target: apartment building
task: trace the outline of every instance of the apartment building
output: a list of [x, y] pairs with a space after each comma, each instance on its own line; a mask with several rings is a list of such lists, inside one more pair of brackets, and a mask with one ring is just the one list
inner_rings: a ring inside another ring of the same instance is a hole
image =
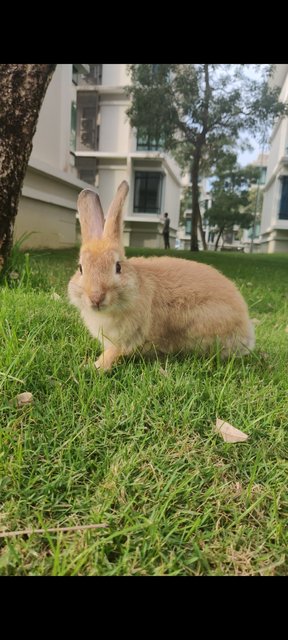
[[171, 246], [174, 246], [179, 218], [181, 182], [180, 170], [174, 159], [164, 152], [156, 141], [142, 136], [131, 128], [126, 113], [129, 101], [125, 88], [130, 81], [125, 64], [90, 64], [88, 73], [78, 74], [76, 87], [77, 97], [73, 110], [76, 115], [73, 149], [79, 178], [98, 188], [105, 213], [120, 182], [124, 179], [128, 181], [130, 189], [124, 211], [124, 241], [126, 246], [158, 248], [163, 246], [162, 230], [163, 226], [163, 214], [167, 211], [170, 219], [171, 233]]
[[84, 73], [89, 71], [87, 65], [58, 64], [48, 87], [40, 112], [36, 131], [33, 141], [33, 148], [30, 158], [25, 178], [16, 219], [14, 237], [15, 241], [26, 236], [22, 244], [22, 248], [62, 248], [74, 246], [76, 242], [76, 228], [75, 219], [77, 207], [77, 198], [80, 190], [88, 186], [86, 182], [79, 180], [75, 164], [75, 156], [70, 153], [71, 127], [71, 103], [75, 102], [76, 96], [76, 86], [72, 83], [73, 72]]
[[[271, 137], [271, 145], [268, 162], [266, 182], [264, 189], [264, 197], [262, 213], [260, 246], [262, 251], [270, 253], [279, 252], [288, 252], [288, 117], [281, 117], [275, 125]], [[284, 102], [288, 102], [288, 64], [275, 65], [275, 71], [271, 80], [272, 85], [281, 87], [279, 99]]]
[[267, 175], [267, 169], [269, 154], [262, 152], [258, 156], [251, 164], [259, 169], [259, 177], [256, 184], [251, 186], [251, 192], [254, 193], [254, 212], [253, 210], [254, 220], [252, 226], [248, 229], [242, 230], [240, 246], [244, 248], [245, 252], [262, 252], [261, 237], [261, 221], [263, 202], [263, 193]]

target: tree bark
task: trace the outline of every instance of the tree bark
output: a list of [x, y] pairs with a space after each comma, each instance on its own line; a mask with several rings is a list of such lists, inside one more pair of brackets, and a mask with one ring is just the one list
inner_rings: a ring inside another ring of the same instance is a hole
[[198, 185], [200, 161], [202, 154], [203, 148], [206, 142], [206, 138], [209, 126], [209, 106], [211, 95], [211, 91], [209, 77], [209, 64], [204, 64], [204, 73], [205, 83], [203, 107], [203, 127], [201, 132], [199, 133], [194, 156], [191, 173], [192, 189], [192, 220], [191, 243], [191, 251], [199, 251], [197, 232], [198, 223], [200, 230], [203, 245], [203, 249], [207, 250], [207, 246], [202, 226], [202, 222], [199, 204], [199, 198]]
[[56, 67], [56, 64], [0, 64], [0, 129], [1, 133], [0, 140], [0, 272], [4, 267], [12, 247], [14, 223], [18, 208], [19, 199], [29, 159], [32, 149], [32, 143], [35, 132], [41, 105], [51, 78]]
[[200, 212], [200, 207], [199, 209], [199, 213], [200, 213], [198, 221], [199, 225], [199, 229], [200, 231], [203, 248], [203, 250], [207, 251], [207, 246], [204, 229], [203, 229], [201, 213]]
[[219, 242], [224, 229], [220, 229], [220, 230], [217, 237], [215, 245], [215, 249], [213, 250], [217, 251]]
[[199, 251], [197, 232], [198, 226], [198, 221], [200, 216], [199, 199], [198, 185], [199, 169], [199, 158], [197, 150], [194, 155], [192, 167], [191, 172], [192, 194], [192, 202], [191, 225], [191, 246], [190, 244], [191, 251]]

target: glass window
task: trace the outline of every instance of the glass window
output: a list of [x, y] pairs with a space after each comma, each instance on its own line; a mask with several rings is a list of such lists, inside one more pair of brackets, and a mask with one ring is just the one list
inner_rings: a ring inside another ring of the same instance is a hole
[[97, 85], [102, 84], [102, 69], [103, 65], [101, 64], [90, 64], [89, 67], [90, 67], [89, 80]]
[[78, 85], [79, 76], [78, 71], [75, 65], [72, 65], [72, 80], [73, 84]]
[[280, 206], [279, 215], [279, 219], [288, 219], [288, 176], [282, 176], [281, 178], [282, 186], [281, 195]]
[[81, 74], [80, 77], [78, 84], [85, 85], [89, 84], [92, 85], [98, 85], [102, 84], [102, 69], [103, 65], [101, 64], [89, 64], [89, 72], [85, 74]]
[[92, 185], [95, 185], [96, 179], [96, 169], [89, 169], [85, 168], [83, 169], [79, 169], [79, 172], [78, 170], [80, 180], [81, 180], [88, 183]]
[[76, 102], [72, 100], [71, 105], [71, 117], [70, 138], [70, 149], [75, 150], [76, 148], [76, 138], [77, 118], [77, 113]]
[[161, 203], [162, 187], [163, 175], [159, 172], [135, 172], [134, 199], [134, 212], [138, 213], [154, 213], [159, 214], [161, 210]]
[[137, 150], [161, 150], [163, 147], [163, 141], [161, 137], [157, 139], [150, 136], [144, 132], [142, 131], [138, 131], [137, 134]]
[[152, 73], [152, 74], [156, 74], [159, 70], [160, 64], [153, 64], [151, 65]]
[[83, 108], [80, 126], [81, 143], [85, 147], [93, 150], [97, 149], [97, 136], [96, 113], [96, 108], [88, 106]]
[[260, 185], [264, 185], [266, 181], [266, 179], [267, 167], [261, 167], [260, 174], [259, 183]]
[[185, 233], [189, 235], [191, 234], [192, 226], [192, 222], [191, 218], [186, 218], [185, 223]]

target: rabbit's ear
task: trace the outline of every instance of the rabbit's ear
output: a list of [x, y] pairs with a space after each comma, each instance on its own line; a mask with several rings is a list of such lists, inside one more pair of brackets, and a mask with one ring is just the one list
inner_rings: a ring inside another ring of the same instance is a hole
[[128, 182], [122, 181], [112, 202], [109, 208], [106, 219], [104, 228], [103, 237], [110, 238], [108, 239], [114, 240], [121, 244], [122, 240], [122, 211], [125, 200], [129, 190]]
[[83, 243], [95, 238], [100, 239], [102, 236], [104, 225], [104, 216], [99, 196], [93, 191], [89, 189], [83, 189], [78, 197], [77, 206], [79, 214], [82, 238]]

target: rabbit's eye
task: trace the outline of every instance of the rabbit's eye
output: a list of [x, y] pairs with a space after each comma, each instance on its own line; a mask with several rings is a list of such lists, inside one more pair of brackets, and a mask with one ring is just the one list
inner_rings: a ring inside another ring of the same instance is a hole
[[116, 273], [121, 273], [121, 265], [119, 261], [117, 261], [116, 264]]
[[78, 267], [82, 276], [83, 272], [82, 265], [80, 264], [78, 264]]

